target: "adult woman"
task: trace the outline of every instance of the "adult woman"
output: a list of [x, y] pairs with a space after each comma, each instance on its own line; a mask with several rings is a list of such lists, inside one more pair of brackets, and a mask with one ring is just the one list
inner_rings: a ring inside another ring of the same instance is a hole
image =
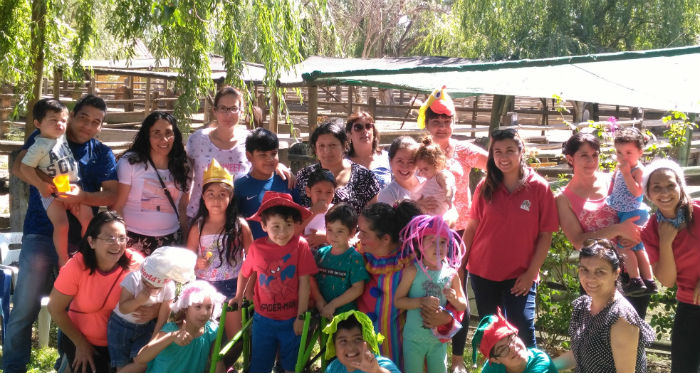
[[[619, 224], [616, 212], [605, 203], [610, 184], [610, 177], [599, 171], [600, 142], [594, 135], [579, 133], [575, 134], [562, 145], [562, 151], [573, 170], [573, 178], [556, 198], [557, 208], [559, 215], [559, 223], [565, 235], [576, 249], [582, 248], [584, 240], [596, 238], [614, 239], [619, 236], [624, 240], [635, 243], [640, 242], [639, 228], [630, 219]], [[642, 318], [645, 317], [649, 296], [628, 298]]]
[[389, 162], [389, 158], [386, 151], [378, 149], [379, 133], [372, 116], [368, 112], [361, 111], [356, 113], [351, 114], [346, 121], [345, 130], [349, 138], [347, 156], [352, 161], [365, 167], [374, 173], [379, 183], [380, 190], [385, 188], [391, 181], [391, 170]]
[[575, 372], [605, 373], [610, 372], [647, 372], [645, 348], [655, 339], [652, 329], [636, 312], [632, 306], [617, 289], [620, 270], [620, 261], [609, 240], [587, 240], [580, 252], [579, 263], [579, 280], [586, 293], [573, 302], [573, 311], [569, 329], [572, 350], [553, 360], [558, 370], [570, 369], [575, 366]]
[[487, 176], [476, 189], [468, 224], [464, 234], [464, 239], [468, 252], [467, 266], [480, 318], [497, 312], [498, 307], [505, 311], [506, 317], [518, 328], [520, 337], [528, 347], [536, 347], [534, 328], [535, 299], [540, 268], [548, 253], [553, 232], [558, 230], [557, 212], [553, 195], [546, 180], [524, 165], [522, 140], [514, 129], [493, 131], [487, 166]]
[[[386, 187], [379, 192], [377, 201], [393, 205], [405, 199], [416, 199], [414, 194], [421, 182], [416, 175], [416, 165], [414, 159], [419, 146], [415, 139], [409, 136], [400, 136], [395, 139], [390, 146], [388, 153], [393, 179]], [[416, 201], [420, 205], [423, 201]]]
[[109, 317], [119, 300], [121, 289], [119, 284], [128, 273], [137, 268], [143, 258], [138, 253], [126, 248], [127, 238], [125, 224], [122, 218], [113, 211], [100, 212], [90, 223], [79, 247], [79, 252], [61, 269], [50, 296], [48, 311], [65, 336], [61, 340], [61, 348], [67, 354], [69, 363], [75, 372], [82, 371], [104, 372], [110, 371], [110, 361], [107, 346], [107, 325]]
[[332, 203], [348, 202], [359, 214], [366, 205], [376, 202], [377, 195], [379, 191], [379, 184], [374, 174], [366, 168], [343, 157], [345, 148], [347, 144], [347, 135], [341, 124], [331, 121], [322, 124], [315, 129], [310, 138], [311, 151], [319, 158], [319, 163], [308, 166], [300, 170], [297, 175], [297, 189], [300, 197], [300, 201], [303, 206], [310, 207], [311, 203], [310, 199], [306, 194], [306, 185], [309, 175], [321, 167], [330, 170], [335, 177], [337, 186]]
[[170, 113], [155, 111], [145, 118], [131, 146], [118, 161], [117, 170], [119, 181], [117, 200], [113, 207], [126, 220], [128, 239], [127, 246], [147, 256], [158, 247], [182, 243], [183, 233], [180, 226], [185, 223], [182, 213], [187, 202], [190, 168], [182, 141], [182, 136], [175, 119]]
[[700, 262], [700, 219], [696, 219], [700, 211], [700, 203], [689, 198], [682, 169], [675, 163], [669, 160], [656, 160], [646, 167], [643, 185], [648, 199], [659, 209], [642, 231], [642, 239], [648, 252], [657, 279], [666, 287], [677, 285], [677, 308], [671, 335], [671, 372], [700, 372], [700, 340], [697, 333], [700, 328], [700, 266], [696, 265]]

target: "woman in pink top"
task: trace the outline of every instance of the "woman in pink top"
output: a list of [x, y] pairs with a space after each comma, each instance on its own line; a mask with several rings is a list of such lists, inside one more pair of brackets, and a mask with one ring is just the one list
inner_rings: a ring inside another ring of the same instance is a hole
[[[138, 267], [144, 258], [138, 253], [126, 248], [127, 235], [124, 220], [113, 211], [100, 212], [90, 223], [79, 247], [79, 252], [62, 267], [50, 296], [48, 311], [65, 336], [61, 340], [61, 349], [68, 355], [68, 361], [74, 372], [106, 372], [111, 371], [109, 354], [107, 346], [107, 325], [109, 317], [119, 300], [121, 292], [120, 284], [127, 274]], [[146, 318], [155, 316], [157, 311], [151, 307], [142, 311], [149, 314]]]
[[[605, 203], [610, 187], [611, 177], [599, 170], [600, 141], [593, 135], [579, 132], [575, 134], [562, 145], [562, 151], [573, 170], [573, 176], [571, 180], [556, 198], [559, 217], [559, 223], [564, 233], [576, 250], [580, 250], [587, 239], [608, 239], [612, 240], [618, 237], [632, 246], [640, 241], [640, 230], [631, 219], [620, 223], [616, 212]], [[640, 317], [644, 318], [649, 300], [649, 296], [628, 297]]]

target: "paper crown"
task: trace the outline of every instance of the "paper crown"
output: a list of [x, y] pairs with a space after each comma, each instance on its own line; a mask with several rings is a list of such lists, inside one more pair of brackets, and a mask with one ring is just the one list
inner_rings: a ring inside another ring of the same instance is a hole
[[329, 335], [326, 344], [325, 356], [328, 361], [336, 355], [333, 335], [337, 332], [337, 328], [338, 324], [352, 316], [358, 321], [362, 328], [362, 335], [364, 340], [371, 351], [375, 354], [379, 355], [380, 353], [378, 345], [382, 343], [385, 337], [380, 333], [376, 333], [371, 319], [364, 313], [356, 310], [350, 310], [337, 315], [331, 320], [329, 324], [324, 327], [323, 332]]
[[291, 195], [287, 193], [276, 192], [272, 191], [266, 191], [260, 206], [254, 215], [250, 216], [247, 220], [261, 222], [261, 216], [262, 212], [271, 207], [278, 206], [285, 206], [295, 208], [300, 212], [302, 221], [304, 221], [309, 218], [312, 214], [308, 209], [294, 202], [293, 201]]
[[171, 280], [182, 283], [186, 283], [195, 279], [194, 269], [197, 257], [195, 253], [189, 249], [170, 246], [165, 246], [156, 249], [150, 256], [146, 257], [141, 267], [141, 274], [143, 278], [155, 287], [162, 287]]
[[517, 334], [518, 330], [503, 317], [500, 307], [498, 307], [496, 314], [489, 315], [482, 318], [478, 327], [474, 334], [472, 341], [473, 354], [472, 361], [477, 362], [477, 351], [482, 353], [489, 360], [491, 351], [498, 341], [513, 334]]
[[446, 86], [443, 85], [442, 87], [434, 90], [423, 105], [421, 106], [417, 120], [418, 127], [422, 129], [426, 127], [426, 112], [428, 108], [437, 114], [441, 114], [449, 116], [454, 116], [456, 112], [453, 101], [452, 100], [445, 90]]
[[216, 159], [212, 158], [211, 162], [207, 168], [204, 173], [202, 186], [213, 182], [219, 182], [227, 184], [233, 187], [233, 176], [224, 168], [220, 165]]

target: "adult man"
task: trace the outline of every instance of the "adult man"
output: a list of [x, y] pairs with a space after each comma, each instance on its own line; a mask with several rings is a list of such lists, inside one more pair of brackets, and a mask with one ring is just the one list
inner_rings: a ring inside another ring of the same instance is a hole
[[[14, 306], [10, 315], [3, 347], [3, 366], [5, 373], [26, 372], [26, 366], [30, 360], [32, 323], [36, 318], [40, 309], [40, 299], [50, 291], [52, 276], [58, 264], [58, 256], [52, 240], [53, 227], [42, 204], [40, 195], [35, 186], [31, 186], [19, 262], [19, 274], [13, 300]], [[59, 193], [58, 197], [67, 205], [76, 204], [83, 204], [91, 206], [108, 206], [114, 203], [117, 193], [118, 183], [115, 158], [111, 149], [94, 138], [99, 133], [106, 110], [106, 104], [101, 98], [91, 95], [87, 95], [79, 100], [70, 114], [66, 134], [70, 148], [79, 165], [79, 174], [82, 187], [69, 193]], [[27, 140], [12, 167], [12, 173], [23, 181], [28, 181], [19, 169], [19, 164], [26, 153], [26, 149], [33, 144], [37, 130]], [[70, 244], [77, 244], [77, 240], [69, 238]]]

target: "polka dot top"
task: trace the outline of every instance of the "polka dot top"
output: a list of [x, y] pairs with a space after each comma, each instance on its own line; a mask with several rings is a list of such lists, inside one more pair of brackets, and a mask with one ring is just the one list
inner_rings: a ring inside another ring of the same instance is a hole
[[616, 371], [611, 347], [610, 332], [612, 325], [621, 318], [640, 329], [635, 372], [647, 372], [647, 363], [645, 349], [654, 339], [654, 334], [650, 326], [642, 319], [638, 315], [633, 307], [620, 293], [616, 292], [614, 299], [596, 315], [592, 315], [590, 311], [591, 299], [588, 295], [581, 296], [572, 303], [573, 311], [569, 329], [572, 349], [576, 362], [576, 372], [595, 373], [608, 373]]

